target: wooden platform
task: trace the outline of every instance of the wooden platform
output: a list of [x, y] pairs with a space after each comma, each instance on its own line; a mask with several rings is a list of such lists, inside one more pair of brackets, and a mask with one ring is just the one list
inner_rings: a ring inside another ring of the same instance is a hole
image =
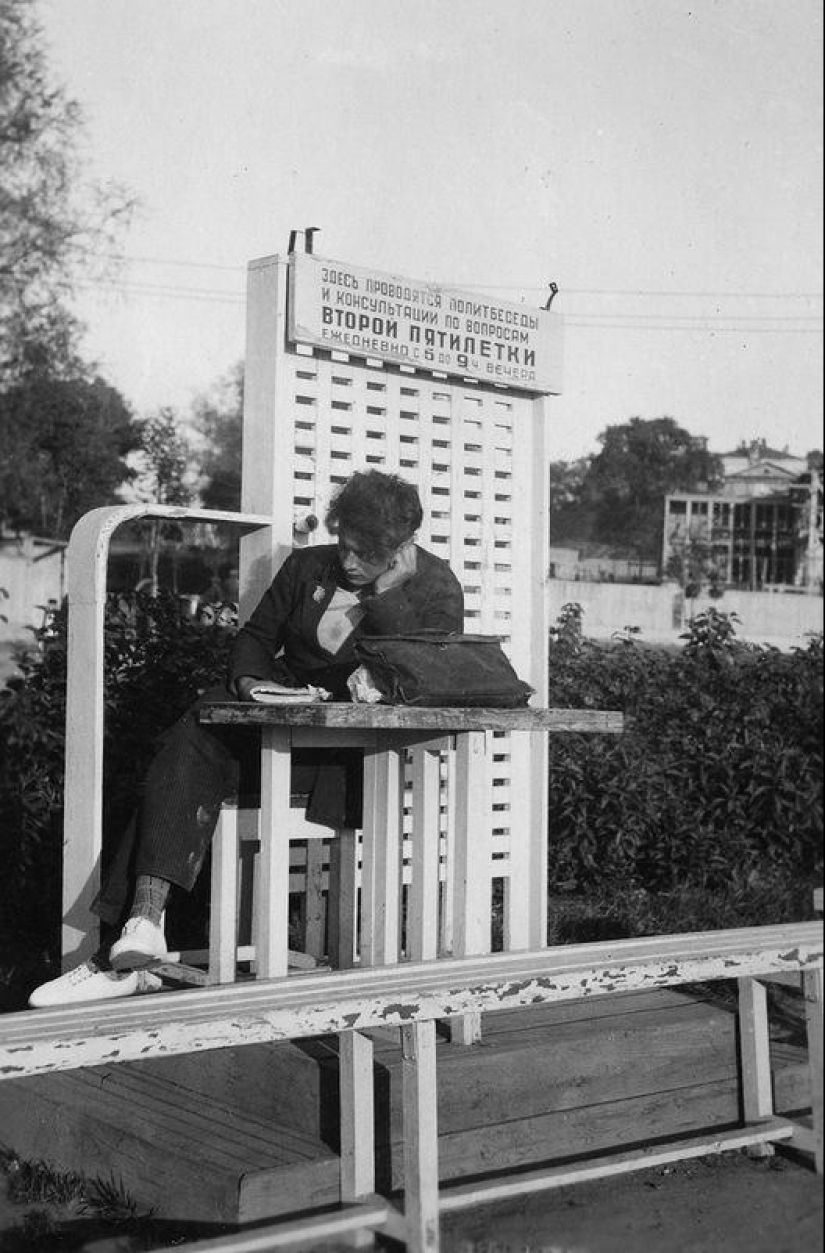
[[[207, 1222], [248, 1222], [338, 1200], [337, 1124], [337, 1038], [264, 1045], [47, 1075], [0, 1085], [1, 1141], [26, 1158], [42, 1158], [61, 1170], [119, 1178], [142, 1210], [152, 1208], [159, 1218]], [[740, 1115], [736, 1062], [736, 1022], [733, 1005], [665, 989], [484, 1016], [484, 1042], [468, 1048], [441, 1041], [438, 1066], [441, 1170], [443, 1180], [483, 1175], [507, 1167], [528, 1166], [733, 1124]], [[376, 1030], [376, 1133], [381, 1191], [400, 1186], [402, 1175], [399, 1135], [401, 1062], [397, 1030]], [[777, 1111], [805, 1109], [810, 1103], [804, 1050], [778, 1038], [772, 1048]]]

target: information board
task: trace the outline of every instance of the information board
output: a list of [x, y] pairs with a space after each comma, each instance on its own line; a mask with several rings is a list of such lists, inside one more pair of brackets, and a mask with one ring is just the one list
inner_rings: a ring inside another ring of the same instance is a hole
[[534, 392], [561, 393], [561, 317], [556, 313], [338, 262], [305, 252], [291, 255], [288, 335], [291, 341], [441, 373]]

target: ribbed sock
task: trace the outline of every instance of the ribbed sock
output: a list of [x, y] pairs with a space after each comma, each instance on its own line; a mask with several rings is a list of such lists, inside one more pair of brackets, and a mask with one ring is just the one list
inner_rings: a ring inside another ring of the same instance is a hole
[[138, 875], [136, 882], [135, 894], [131, 910], [130, 917], [145, 917], [160, 927], [170, 887], [170, 882], [160, 877], [148, 875]]

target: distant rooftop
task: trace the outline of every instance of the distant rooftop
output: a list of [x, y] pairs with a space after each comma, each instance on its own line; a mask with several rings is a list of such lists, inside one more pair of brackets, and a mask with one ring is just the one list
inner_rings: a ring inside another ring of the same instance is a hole
[[731, 451], [721, 452], [715, 455], [723, 457], [751, 456], [757, 453], [760, 459], [785, 459], [804, 460], [804, 454], [800, 455], [791, 453], [786, 445], [783, 450], [769, 447], [764, 439], [755, 439], [747, 443], [743, 442], [737, 447]]

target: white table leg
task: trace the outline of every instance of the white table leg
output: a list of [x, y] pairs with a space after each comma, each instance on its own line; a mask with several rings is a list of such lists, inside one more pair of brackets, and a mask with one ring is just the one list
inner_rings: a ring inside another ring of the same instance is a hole
[[267, 727], [262, 729], [261, 762], [260, 871], [258, 885], [259, 895], [256, 919], [256, 950], [257, 970], [259, 978], [274, 978], [284, 976], [288, 973], [289, 888], [290, 764], [291, 734], [289, 728]]
[[[490, 804], [486, 736], [485, 732], [466, 732], [457, 737], [453, 803], [455, 807], [455, 848], [453, 866], [453, 955], [458, 957], [488, 953], [491, 945], [491, 859]], [[455, 1043], [470, 1044], [481, 1038], [481, 1018], [479, 1014], [467, 1014], [451, 1020], [451, 1037]]]
[[403, 824], [403, 749], [384, 748], [379, 751], [366, 751], [364, 765], [364, 797], [362, 867], [361, 961], [366, 966], [398, 963], [400, 946]]
[[412, 872], [407, 901], [407, 952], [412, 961], [432, 960], [438, 956], [440, 808], [440, 752], [420, 749], [413, 752], [412, 825]]

